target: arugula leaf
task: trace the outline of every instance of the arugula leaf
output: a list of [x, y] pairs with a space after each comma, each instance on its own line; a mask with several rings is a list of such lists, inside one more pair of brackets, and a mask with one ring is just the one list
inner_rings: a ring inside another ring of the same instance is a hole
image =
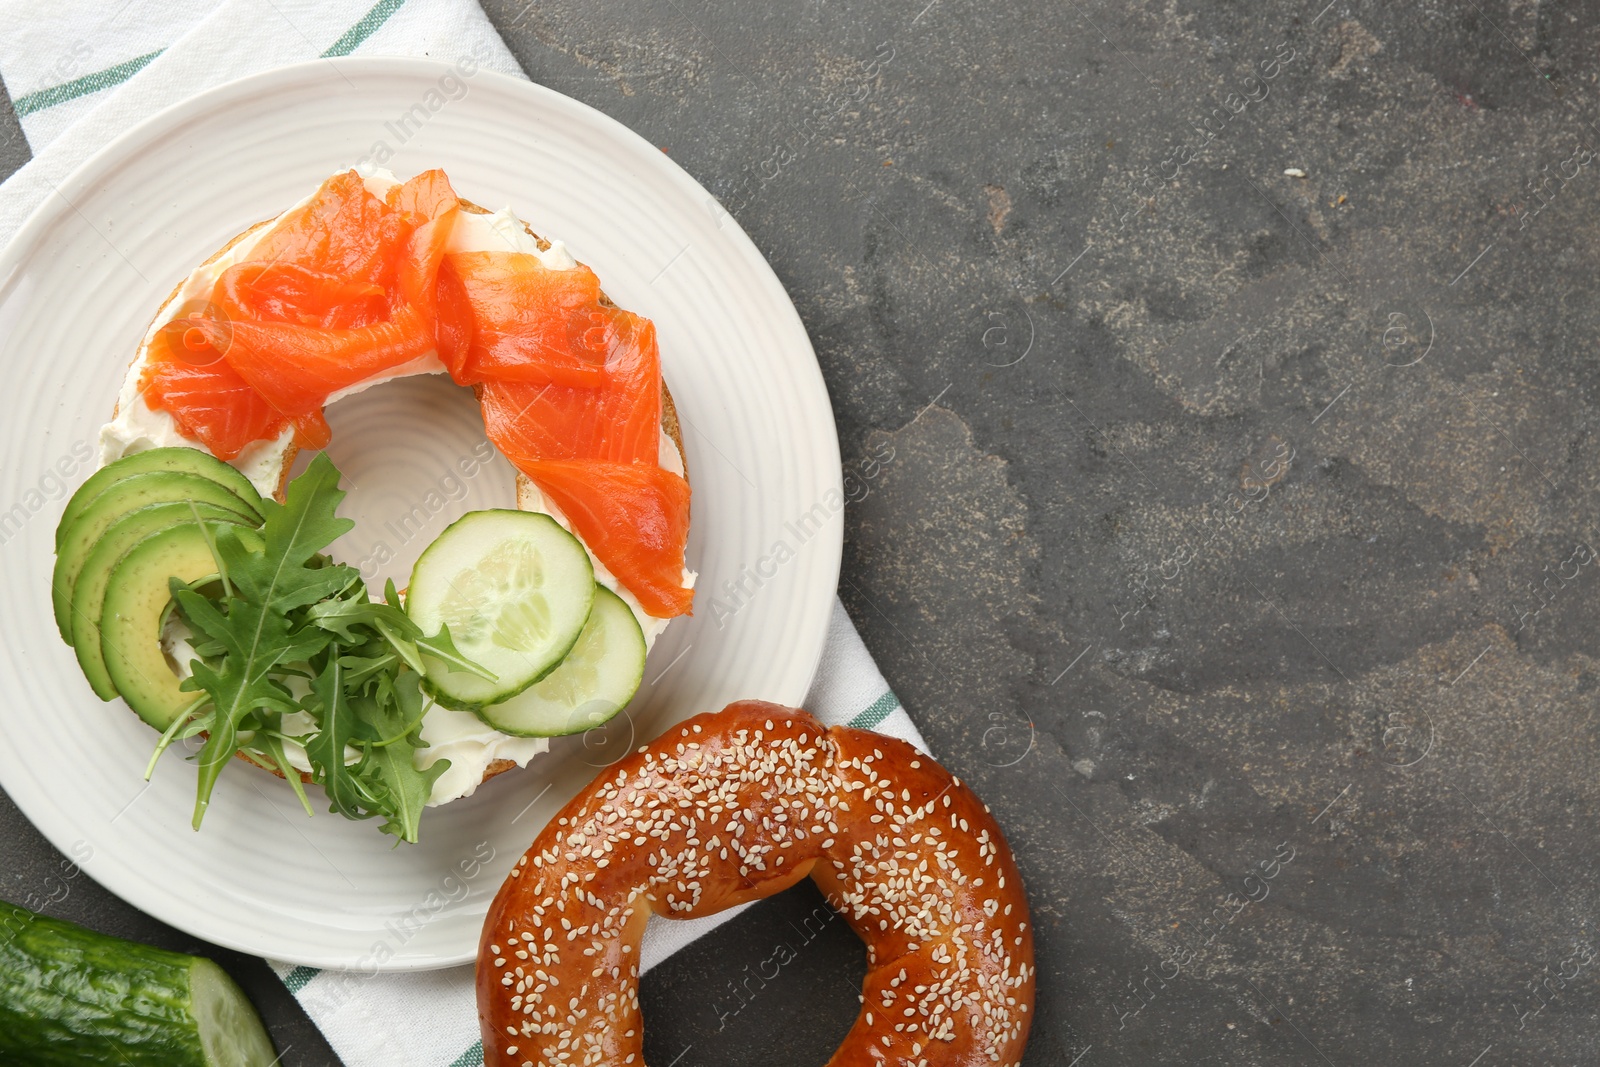
[[400, 658], [391, 650], [375, 656], [347, 655], [342, 658], [346, 667], [346, 685], [353, 689], [360, 689], [370, 680], [382, 673], [393, 673], [401, 664]]
[[469, 659], [456, 648], [449, 634], [448, 627], [441, 624], [440, 633], [432, 637], [423, 636], [416, 639], [416, 645], [419, 651], [434, 659], [441, 661], [452, 672], [463, 671], [471, 673], [491, 682], [498, 681], [498, 676]]
[[[303, 747], [312, 780], [323, 786], [332, 811], [353, 819], [383, 818], [382, 830], [408, 843], [417, 841], [421, 812], [449, 761], [441, 758], [424, 769], [416, 766], [423, 717], [430, 705], [421, 688], [425, 655], [492, 680], [494, 676], [458, 652], [445, 628], [430, 638], [405, 613], [392, 582], [386, 588], [388, 602], [372, 601], [357, 569], [331, 560], [321, 552], [354, 525], [335, 513], [344, 495], [335, 466], [321, 453], [289, 484], [284, 505], [264, 500], [261, 528], [218, 527], [209, 541], [223, 583], [220, 596], [176, 580], [170, 583], [179, 611], [193, 631], [192, 646], [199, 656], [182, 688], [201, 695], [163, 737], [152, 763], [174, 739], [205, 733], [193, 824], [198, 830], [220, 774], [237, 752], [286, 774], [307, 812], [311, 812], [287, 741]], [[296, 711], [310, 718], [315, 729], [287, 736], [282, 716]]]
[[373, 604], [368, 598], [364, 588], [356, 588], [313, 605], [306, 610], [306, 617], [309, 622], [336, 635], [346, 643], [358, 643], [364, 638], [357, 628], [367, 624], [371, 617]]
[[311, 682], [311, 692], [305, 708], [320, 722], [321, 731], [308, 739], [304, 747], [316, 778], [324, 787], [333, 810], [351, 817], [360, 817], [360, 798], [346, 764], [346, 749], [356, 729], [356, 720], [344, 682], [344, 668], [340, 656], [330, 656], [326, 666]]
[[390, 815], [381, 828], [405, 841], [415, 841], [422, 811], [431, 795], [433, 784], [451, 765], [449, 759], [438, 759], [424, 770], [415, 766], [414, 750], [423, 746], [420, 735], [421, 720], [430, 705], [420, 687], [420, 674], [408, 671], [397, 675], [380, 676], [373, 688], [376, 699], [374, 713], [366, 724], [377, 734], [368, 750], [372, 771], [383, 787], [387, 800], [385, 811]]
[[[363, 715], [358, 733], [360, 739], [382, 747], [409, 739], [420, 730], [422, 718], [429, 705], [422, 693], [418, 674], [408, 671], [403, 673], [377, 676], [370, 688], [374, 699], [371, 707], [362, 707]], [[421, 745], [419, 733], [415, 742]]]
[[[466, 671], [491, 682], [498, 681], [498, 676], [460, 653], [449, 634], [448, 626], [442, 623], [438, 635], [428, 636], [401, 610], [400, 617], [407, 626], [419, 654], [426, 654], [444, 664], [450, 672]], [[385, 596], [388, 605], [402, 606], [402, 600], [392, 580], [386, 581]], [[418, 663], [413, 666], [420, 673], [426, 673], [423, 667]]]
[[324, 601], [310, 608], [307, 615], [315, 624], [336, 634], [346, 641], [358, 640], [357, 627], [369, 627], [389, 643], [412, 670], [425, 674], [423, 654], [440, 661], [451, 671], [467, 671], [492, 682], [498, 677], [466, 657], [456, 647], [445, 625], [436, 636], [427, 636], [400, 606], [400, 599], [391, 580], [386, 587], [387, 603], [367, 600], [364, 589], [355, 590], [349, 595]]
[[175, 582], [174, 596], [191, 625], [223, 646], [225, 651], [216, 667], [202, 659], [192, 662], [192, 678], [184, 682], [185, 688], [202, 690], [210, 696], [216, 713], [208, 729], [207, 739], [197, 758], [199, 780], [192, 826], [200, 828], [218, 777], [239, 747], [238, 733], [246, 717], [259, 710], [293, 711], [298, 704], [285, 686], [269, 674], [279, 663], [308, 657], [327, 637], [312, 630], [292, 637], [288, 620], [266, 607], [233, 597], [225, 599], [226, 613], [181, 582]]
[[262, 731], [261, 743], [276, 769], [289, 783], [308, 816], [314, 812], [305, 791], [300, 771], [291, 764], [287, 757], [281, 738], [271, 731]]
[[218, 538], [217, 548], [240, 597], [281, 612], [313, 604], [359, 581], [359, 572], [347, 565], [330, 564], [317, 553], [354, 527], [354, 521], [336, 516], [336, 507], [346, 494], [338, 488], [339, 473], [325, 453], [319, 453], [303, 474], [289, 484], [284, 505], [264, 499], [263, 552], [247, 552], [235, 557], [228, 542], [241, 543], [231, 529]]
[[[375, 673], [361, 691], [352, 692], [347, 666], [341, 658], [332, 657], [314, 682], [305, 706], [319, 716], [323, 730], [305, 745], [318, 779], [324, 784], [333, 811], [355, 819], [385, 816], [381, 829], [408, 843], [417, 841], [420, 817], [435, 781], [451, 764], [442, 758], [424, 770], [415, 766], [414, 751], [422, 746], [420, 724], [427, 707], [416, 672]], [[345, 763], [351, 748], [362, 754], [355, 763]]]
[[414, 765], [411, 747], [403, 745], [379, 746], [370, 755], [387, 790], [389, 817], [380, 829], [408, 842], [416, 842], [421, 814], [431, 793], [433, 784], [450, 766], [449, 759], [440, 759], [425, 770], [418, 770]]

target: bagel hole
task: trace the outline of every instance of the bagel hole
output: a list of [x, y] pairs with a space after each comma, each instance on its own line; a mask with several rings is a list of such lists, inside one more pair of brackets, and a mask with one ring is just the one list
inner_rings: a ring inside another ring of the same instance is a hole
[[[333, 558], [358, 568], [373, 595], [381, 595], [386, 579], [405, 589], [417, 557], [451, 523], [473, 509], [515, 508], [516, 471], [486, 439], [478, 401], [471, 390], [457, 386], [444, 374], [424, 374], [386, 381], [329, 405], [326, 416], [333, 434], [326, 452], [340, 470], [347, 495], [338, 512], [356, 525], [328, 549]], [[301, 452], [292, 473], [300, 474], [312, 456]]]
[[[809, 878], [796, 885], [759, 902], [650, 970], [640, 982], [646, 1064], [670, 1064], [692, 1044], [693, 1052], [678, 1065], [733, 1063], [826, 1063], [858, 1017], [861, 990], [867, 971], [864, 945]], [[671, 922], [653, 916], [651, 922]]]

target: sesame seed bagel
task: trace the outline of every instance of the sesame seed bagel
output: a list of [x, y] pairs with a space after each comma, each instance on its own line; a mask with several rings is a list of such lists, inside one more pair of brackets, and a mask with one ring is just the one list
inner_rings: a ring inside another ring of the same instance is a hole
[[[663, 380], [661, 387], [661, 429], [677, 450], [685, 481], [689, 478], [681, 425], [673, 399]], [[279, 220], [280, 215], [255, 224], [229, 240], [192, 272], [190, 277], [203, 276], [220, 260], [243, 241], [262, 234]], [[145, 358], [155, 337], [155, 327], [171, 319], [188, 284], [188, 278], [174, 288], [153, 321], [132, 363]], [[272, 489], [272, 496], [282, 504], [299, 448], [291, 438], [272, 446], [281, 449], [281, 464], [277, 484]], [[542, 510], [541, 498], [532, 481], [519, 471], [516, 476], [515, 506], [522, 510]], [[509, 759], [495, 759], [488, 763], [479, 784], [517, 767], [517, 763]], [[491, 211], [464, 198], [458, 198], [458, 206], [463, 212], [476, 215], [490, 215]], [[523, 222], [522, 227], [542, 251], [549, 251], [552, 243]], [[257, 761], [243, 750], [235, 754], [246, 762], [282, 777], [282, 771]], [[616, 306], [603, 291], [599, 300], [606, 306]], [[300, 772], [301, 781], [310, 784], [313, 776], [308, 772]], [[189, 441], [190, 446], [205, 450], [199, 442]], [[113, 419], [119, 413], [120, 404], [113, 407]], [[481, 392], [481, 387], [474, 387], [474, 394]]]
[[806, 711], [747, 700], [691, 719], [604, 771], [545, 826], [490, 905], [480, 945], [475, 977], [486, 1067], [569, 1064], [642, 1067], [642, 1026], [638, 993], [639, 943], [649, 915], [696, 918], [778, 892], [809, 875], [867, 945], [868, 963], [861, 1013], [829, 1065], [897, 1064], [942, 1067], [1019, 1064], [1031, 1021], [1035, 972], [1025, 892], [1009, 848], [986, 805], [938, 763], [901, 741], [863, 730], [823, 726]]

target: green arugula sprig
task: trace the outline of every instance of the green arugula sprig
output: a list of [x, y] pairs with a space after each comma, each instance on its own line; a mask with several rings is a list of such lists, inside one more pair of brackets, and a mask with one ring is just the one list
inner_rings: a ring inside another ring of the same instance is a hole
[[287, 777], [309, 814], [312, 808], [284, 746], [291, 743], [304, 749], [314, 782], [323, 786], [333, 811], [355, 820], [383, 816], [382, 830], [410, 843], [417, 840], [419, 819], [434, 782], [450, 765], [442, 758], [423, 770], [412, 757], [421, 746], [421, 720], [430, 705], [420, 686], [424, 654], [450, 667], [494, 678], [455, 649], [447, 630], [429, 637], [404, 613], [392, 581], [386, 585], [386, 602], [373, 602], [356, 568], [332, 561], [322, 550], [354, 525], [335, 513], [343, 496], [339, 472], [325, 454], [318, 454], [304, 474], [290, 482], [283, 505], [264, 500], [265, 521], [259, 530], [217, 523], [207, 527], [219, 577], [191, 585], [173, 578], [171, 588], [178, 612], [194, 633], [192, 675], [181, 686], [198, 697], [163, 735], [147, 771], [174, 740], [204, 734], [193, 826], [199, 829], [220, 774], [237, 753]]

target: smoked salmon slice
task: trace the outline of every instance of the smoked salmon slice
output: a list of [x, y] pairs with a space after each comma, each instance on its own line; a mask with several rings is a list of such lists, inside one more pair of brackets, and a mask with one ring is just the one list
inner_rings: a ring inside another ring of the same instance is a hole
[[320, 409], [331, 394], [426, 355], [434, 349], [431, 329], [420, 310], [406, 303], [389, 320], [350, 330], [325, 329], [297, 324], [236, 320], [229, 324], [231, 340], [225, 356], [227, 363], [277, 410], [292, 419]]
[[693, 590], [683, 586], [684, 548], [688, 533], [690, 490], [684, 478], [660, 467], [645, 464], [592, 461], [531, 461], [517, 465], [561, 512], [584, 543], [637, 599], [648, 614], [663, 619], [690, 612]]
[[203, 366], [188, 362], [168, 350], [164, 344], [152, 346], [139, 386], [149, 407], [170, 412], [183, 436], [204, 444], [209, 451], [223, 460], [235, 459], [251, 442], [275, 439], [289, 422], [226, 363], [219, 359]]
[[491, 380], [483, 385], [480, 396], [487, 431], [513, 463], [538, 459], [565, 460], [589, 459], [658, 465], [662, 408], [658, 347], [652, 322], [622, 309], [600, 308], [605, 352], [604, 383], [591, 389], [521, 381]]
[[286, 421], [296, 424], [298, 443], [311, 449], [326, 445], [328, 432], [321, 410], [331, 394], [426, 355], [435, 348], [435, 286], [459, 203], [443, 172], [430, 170], [395, 188], [384, 201], [372, 195], [353, 171], [331, 177], [308, 202], [288, 213], [263, 236], [248, 260], [224, 271], [211, 296], [219, 317], [194, 327], [211, 334], [231, 376], [217, 370], [203, 376], [182, 368], [154, 372], [175, 384], [149, 393], [184, 427], [206, 426], [209, 434], [192, 434], [208, 445], [221, 444], [225, 459], [239, 454], [239, 435], [271, 424], [262, 409], [273, 413], [278, 431]]
[[387, 195], [387, 204], [392, 210], [416, 217], [417, 223], [439, 217], [448, 211], [458, 209], [460, 199], [443, 170], [435, 168], [418, 174], [404, 183], [391, 189]]
[[388, 312], [388, 292], [378, 283], [348, 279], [293, 263], [244, 262], [223, 272], [215, 288], [216, 305], [232, 319], [253, 318], [263, 322], [289, 323], [335, 329], [346, 329], [368, 325], [382, 318]]
[[441, 264], [435, 280], [435, 335], [437, 355], [457, 384], [463, 384], [463, 377], [476, 332], [472, 306], [465, 284], [447, 256]]
[[520, 381], [569, 386], [598, 386], [604, 383], [604, 319], [598, 278], [586, 266], [564, 271], [547, 268], [534, 255], [518, 252], [464, 252], [448, 254], [447, 263], [470, 307], [474, 329], [463, 359], [448, 368], [459, 385], [472, 385], [491, 380]]
[[369, 192], [354, 170], [329, 177], [309, 201], [282, 216], [252, 250], [252, 259], [266, 263], [288, 262], [356, 281], [383, 283], [392, 263], [394, 249], [404, 237], [405, 218]]
[[322, 409], [333, 394], [435, 353], [458, 384], [478, 387], [487, 434], [507, 458], [539, 487], [590, 549], [652, 616], [671, 617], [689, 611], [693, 591], [682, 586], [689, 513], [689, 484], [658, 465], [662, 406], [659, 350], [652, 322], [603, 301], [598, 278], [586, 267], [552, 270], [533, 255], [517, 252], [447, 252], [460, 201], [442, 170], [418, 175], [378, 198], [353, 170], [329, 178], [309, 200], [279, 218], [243, 261], [221, 273], [206, 309], [164, 325], [148, 349], [140, 386], [150, 406], [171, 412], [181, 432], [224, 459], [234, 459], [252, 442], [276, 438], [290, 424], [303, 448], [323, 448], [330, 434]]

